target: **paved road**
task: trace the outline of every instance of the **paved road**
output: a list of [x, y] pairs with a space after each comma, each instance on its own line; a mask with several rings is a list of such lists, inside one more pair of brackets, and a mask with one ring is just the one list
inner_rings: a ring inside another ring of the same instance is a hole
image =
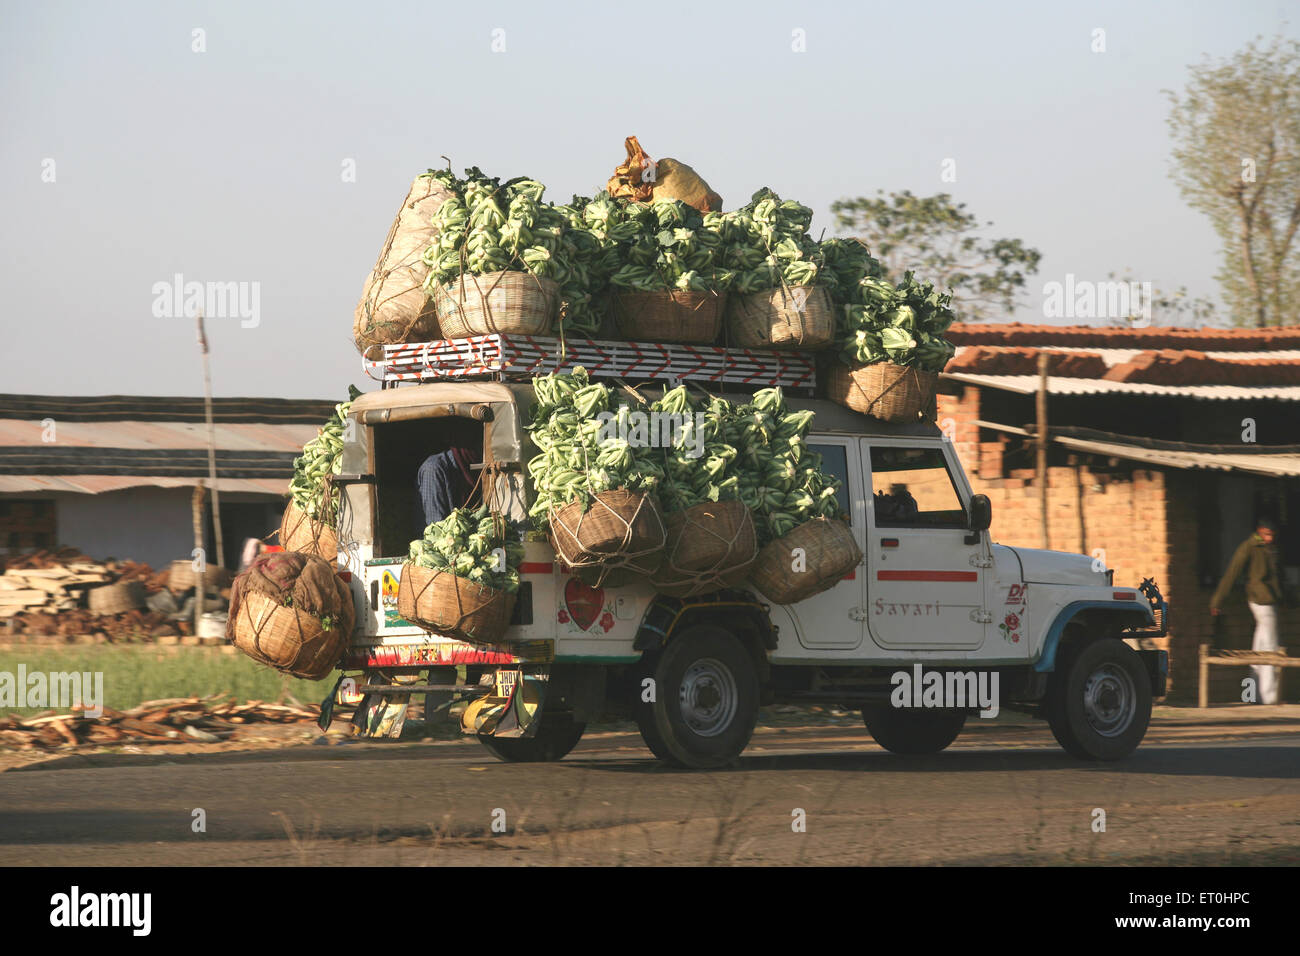
[[[743, 864], [1300, 863], [1300, 736], [1284, 727], [1217, 741], [1198, 740], [1184, 728], [1154, 729], [1139, 753], [1116, 765], [1083, 765], [1062, 754], [1041, 725], [975, 729], [945, 753], [928, 758], [899, 758], [882, 751], [854, 727], [762, 729], [735, 769], [709, 773], [677, 772], [651, 760], [636, 736], [622, 733], [593, 734], [561, 764], [500, 764], [473, 741], [306, 746], [246, 754], [76, 756], [0, 775], [0, 864], [439, 864], [736, 863]], [[206, 813], [206, 833], [191, 829], [195, 807]], [[1093, 832], [1098, 809], [1105, 811], [1105, 832]]]

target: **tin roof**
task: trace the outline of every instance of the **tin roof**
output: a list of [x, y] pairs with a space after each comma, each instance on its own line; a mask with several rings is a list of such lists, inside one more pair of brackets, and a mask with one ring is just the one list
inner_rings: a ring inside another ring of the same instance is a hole
[[[1047, 381], [1048, 394], [1061, 395], [1135, 394], [1141, 395], [1179, 397], [1220, 401], [1255, 400], [1300, 401], [1300, 386], [1178, 385], [1163, 385], [1118, 381], [1052, 376]], [[1033, 394], [1038, 390], [1038, 375], [991, 375], [964, 373], [944, 373], [942, 378], [1023, 394]]]

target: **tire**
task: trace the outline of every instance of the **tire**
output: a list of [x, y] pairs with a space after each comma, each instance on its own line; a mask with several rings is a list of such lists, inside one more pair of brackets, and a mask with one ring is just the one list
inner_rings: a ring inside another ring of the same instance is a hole
[[1151, 715], [1151, 690], [1148, 677], [1138, 654], [1120, 639], [1104, 637], [1068, 654], [1053, 673], [1049, 683], [1045, 709], [1050, 728], [1061, 747], [1077, 758], [1091, 760], [1118, 760], [1132, 753], [1144, 738]]
[[661, 655], [657, 652], [648, 652], [644, 655], [640, 666], [635, 672], [634, 684], [632, 688], [633, 698], [632, 712], [642, 738], [647, 747], [656, 758], [663, 761], [669, 761], [671, 756], [656, 726], [654, 712], [654, 705], [642, 700], [644, 678], [653, 678]]
[[740, 640], [720, 628], [700, 626], [689, 628], [674, 637], [657, 658], [646, 662], [655, 680], [655, 702], [641, 703], [638, 682], [635, 712], [645, 743], [657, 757], [679, 766], [694, 769], [713, 769], [731, 764], [747, 746], [758, 717], [759, 682], [753, 659]]
[[487, 735], [477, 735], [483, 746], [500, 759], [507, 762], [551, 762], [561, 760], [575, 747], [585, 730], [585, 724], [575, 722], [569, 715], [556, 715], [548, 717], [543, 715], [535, 737], [529, 738], [499, 738]]
[[871, 736], [883, 748], [898, 755], [920, 755], [937, 753], [948, 747], [959, 735], [964, 726], [966, 714], [961, 712], [941, 711], [917, 711], [905, 710], [886, 705], [862, 708], [864, 721]]

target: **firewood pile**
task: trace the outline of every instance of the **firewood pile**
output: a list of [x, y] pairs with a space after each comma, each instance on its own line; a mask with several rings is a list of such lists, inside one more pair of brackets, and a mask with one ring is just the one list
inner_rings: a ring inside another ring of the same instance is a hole
[[257, 723], [290, 723], [318, 719], [320, 709], [315, 705], [300, 706], [268, 703], [256, 700], [240, 704], [224, 693], [207, 697], [176, 698], [148, 701], [122, 712], [105, 707], [99, 717], [91, 717], [78, 707], [63, 713], [51, 711], [32, 717], [11, 714], [0, 719], [0, 745], [26, 750], [51, 750], [76, 747], [192, 743], [214, 743], [234, 737], [245, 725]]
[[[0, 625], [7, 625], [10, 634], [49, 638], [69, 638], [87, 635], [101, 635], [103, 640], [120, 641], [161, 636], [190, 636], [193, 622], [178, 618], [176, 600], [156, 602], [155, 598], [168, 587], [170, 568], [157, 572], [146, 563], [127, 560], [95, 561], [73, 548], [59, 548], [18, 556], [0, 557]], [[97, 602], [92, 595], [96, 590], [116, 586], [113, 602]]]

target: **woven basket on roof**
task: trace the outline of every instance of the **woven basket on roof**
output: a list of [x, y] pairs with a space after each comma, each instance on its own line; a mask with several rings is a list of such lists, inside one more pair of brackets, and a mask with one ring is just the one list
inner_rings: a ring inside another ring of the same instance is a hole
[[618, 489], [597, 493], [585, 511], [582, 502], [573, 502], [550, 512], [549, 521], [552, 546], [561, 560], [591, 586], [620, 586], [633, 576], [651, 574], [661, 566], [666, 535], [665, 525], [653, 497], [642, 492]]
[[560, 293], [558, 284], [552, 280], [517, 271], [504, 271], [478, 275], [466, 275], [434, 290], [434, 299], [442, 336], [452, 339], [495, 333], [547, 335], [551, 330], [560, 308]]
[[445, 569], [429, 569], [407, 562], [402, 568], [397, 597], [397, 609], [400, 617], [427, 630], [477, 643], [495, 643], [504, 636], [513, 612], [516, 594], [500, 589], [480, 586]]
[[619, 332], [626, 340], [658, 343], [710, 344], [716, 340], [720, 332], [726, 297], [722, 294], [673, 290], [652, 292], [615, 292], [610, 299], [610, 306]]
[[[750, 571], [749, 580], [762, 594], [774, 603], [785, 605], [801, 601], [831, 588], [856, 568], [863, 558], [849, 525], [842, 521], [819, 517], [800, 525], [784, 536], [768, 543], [760, 552]], [[796, 549], [802, 549], [802, 555], [796, 554]]]
[[338, 554], [338, 541], [337, 534], [328, 521], [321, 517], [311, 517], [290, 498], [286, 507], [279, 530], [279, 540], [285, 550], [306, 553], [321, 557], [328, 561], [334, 561]]
[[[167, 585], [170, 590], [177, 593], [183, 592], [195, 587], [200, 576], [198, 572], [194, 570], [192, 561], [188, 559], [177, 559], [171, 563], [168, 574]], [[221, 589], [230, 585], [234, 577], [227, 569], [213, 565], [207, 565], [202, 574], [207, 590]]]
[[913, 422], [921, 420], [933, 420], [936, 416], [936, 392], [939, 375], [913, 367], [906, 367], [884, 362], [849, 367], [837, 361], [830, 364], [826, 380], [828, 397], [851, 409], [891, 423]]
[[[230, 642], [253, 659], [290, 675], [316, 681], [328, 675], [343, 653], [352, 631], [355, 619], [350, 595], [342, 605], [340, 619], [327, 628], [323, 626], [320, 618], [296, 608], [285, 607], [263, 593], [251, 592], [242, 595], [237, 616], [226, 625]], [[346, 585], [340, 581], [340, 585], [346, 593]]]
[[742, 501], [704, 502], [667, 516], [667, 539], [664, 562], [651, 579], [657, 590], [674, 597], [689, 597], [743, 584], [758, 552], [756, 535], [750, 510]]
[[743, 348], [770, 349], [775, 348], [809, 350], [825, 348], [833, 343], [835, 335], [835, 313], [830, 294], [824, 286], [781, 287], [767, 292], [729, 296], [726, 319], [729, 344]]
[[143, 583], [139, 581], [128, 581], [109, 584], [91, 589], [87, 592], [87, 605], [90, 611], [100, 614], [114, 614], [145, 607], [145, 593]]

